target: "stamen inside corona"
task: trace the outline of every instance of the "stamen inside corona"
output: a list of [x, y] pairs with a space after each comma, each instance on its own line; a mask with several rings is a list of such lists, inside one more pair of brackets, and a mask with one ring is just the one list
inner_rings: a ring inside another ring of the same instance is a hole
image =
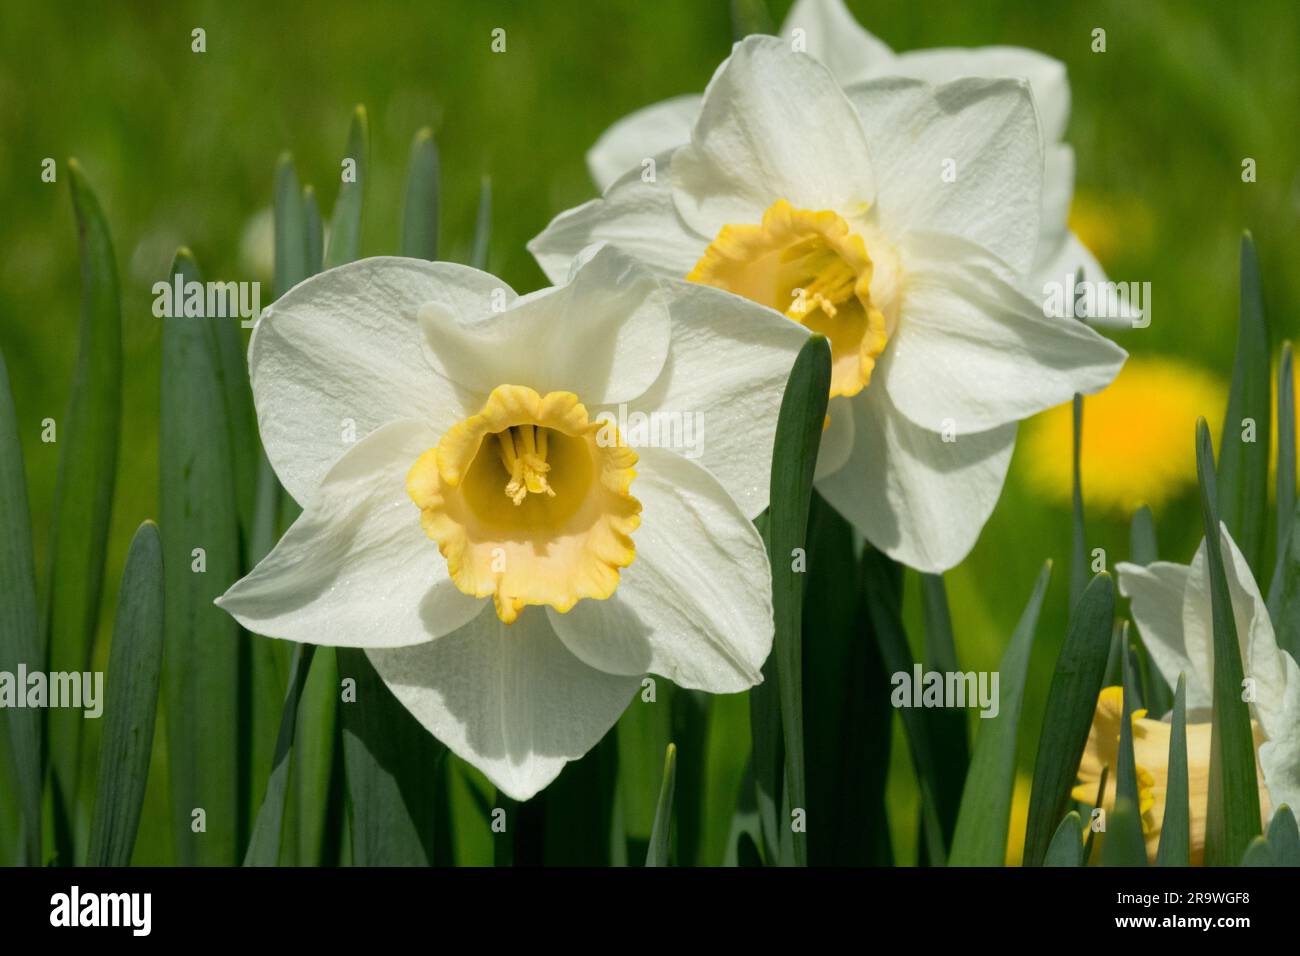
[[620, 442], [598, 441], [597, 434], [606, 423], [589, 421], [586, 409], [571, 392], [541, 394], [525, 386], [503, 385], [493, 390], [481, 411], [448, 430], [437, 446], [424, 453], [408, 472], [407, 491], [420, 509], [423, 529], [438, 544], [453, 581], [462, 592], [478, 597], [493, 596], [499, 618], [510, 624], [528, 604], [546, 604], [563, 613], [583, 598], [608, 598], [618, 585], [620, 569], [629, 566], [636, 555], [631, 535], [639, 525], [641, 505], [628, 493], [638, 456]]
[[832, 355], [831, 396], [856, 394], [868, 385], [874, 365], [887, 344], [887, 318], [871, 299], [873, 264], [862, 237], [850, 231], [848, 223], [835, 212], [800, 210], [781, 198], [766, 211], [760, 224], [725, 225], [686, 279], [725, 289], [777, 310], [830, 340]]
[[547, 429], [531, 425], [519, 425], [494, 435], [498, 445], [501, 459], [509, 479], [505, 487], [505, 493], [516, 506], [521, 505], [528, 494], [544, 494], [554, 498], [556, 493], [547, 481], [546, 474], [550, 469], [546, 456], [548, 444]]

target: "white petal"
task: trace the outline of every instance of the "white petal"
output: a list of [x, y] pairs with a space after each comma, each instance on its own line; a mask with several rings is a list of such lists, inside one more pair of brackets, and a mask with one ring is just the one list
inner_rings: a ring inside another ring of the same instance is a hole
[[960, 236], [982, 245], [1023, 274], [1031, 268], [1038, 243], [1043, 164], [1038, 122], [1028, 84], [1020, 80], [967, 78], [936, 85], [913, 79], [890, 77], [861, 83], [846, 91], [859, 112], [870, 146], [878, 193], [878, 215], [887, 234], [898, 237], [912, 231], [938, 231]]
[[822, 61], [842, 85], [847, 85], [875, 72], [888, 70], [897, 58], [888, 46], [861, 26], [841, 0], [796, 0], [781, 27], [781, 36], [792, 43], [801, 37], [794, 32], [802, 30], [803, 51]]
[[975, 48], [936, 48], [904, 52], [888, 64], [887, 72], [892, 75], [914, 77], [934, 82], [942, 82], [964, 77], [994, 78], [999, 77], [1023, 78], [1031, 85], [1046, 142], [1053, 143], [1063, 140], [1070, 113], [1071, 97], [1066, 67], [1063, 63], [1036, 51], [1018, 47], [991, 46]]
[[664, 449], [643, 448], [632, 490], [643, 506], [641, 527], [633, 534], [637, 554], [609, 600], [583, 600], [565, 614], [550, 612], [553, 627], [567, 647], [583, 661], [603, 671], [636, 677], [649, 672], [665, 676], [680, 686], [717, 693], [740, 692], [762, 681], [761, 668], [772, 646], [773, 630], [770, 569], [761, 537], [721, 483], [700, 466]]
[[1220, 529], [1227, 578], [1242, 650], [1244, 674], [1254, 682], [1253, 712], [1268, 739], [1260, 748], [1259, 757], [1273, 808], [1282, 803], [1300, 807], [1300, 669], [1292, 656], [1278, 647], [1273, 626], [1264, 600], [1247, 562], [1222, 522]]
[[587, 666], [566, 649], [554, 633], [542, 608], [528, 607], [511, 626], [502, 624], [489, 602], [480, 615], [460, 629], [433, 642], [407, 648], [368, 651], [368, 658], [392, 691], [422, 725], [459, 756], [483, 772], [493, 784], [513, 799], [526, 801], [556, 778], [567, 761], [579, 759], [599, 741], [627, 706], [638, 683], [635, 678], [613, 676]]
[[1121, 561], [1116, 566], [1120, 593], [1131, 600], [1131, 611], [1144, 644], [1161, 675], [1172, 689], [1176, 687], [1179, 675], [1186, 676], [1186, 703], [1189, 710], [1198, 710], [1211, 706], [1209, 690], [1201, 681], [1199, 673], [1188, 657], [1184, 640], [1183, 603], [1189, 572], [1188, 566], [1157, 560], [1146, 567]]
[[668, 352], [670, 321], [659, 280], [636, 261], [608, 245], [584, 261], [567, 284], [526, 295], [500, 313], [485, 309], [470, 317], [431, 305], [420, 312], [430, 364], [445, 376], [485, 395], [500, 384], [526, 385], [542, 393], [559, 390], [573, 392], [586, 404], [626, 401], [642, 393], [658, 376]]
[[[1225, 571], [1245, 676], [1254, 680], [1255, 699], [1251, 710], [1268, 739], [1260, 748], [1259, 758], [1274, 809], [1283, 801], [1294, 807], [1300, 805], [1300, 685], [1300, 670], [1291, 655], [1278, 648], [1266, 605], [1246, 561], [1222, 522], [1220, 528]], [[1214, 658], [1212, 612], [1208, 564], [1204, 539], [1190, 565], [1183, 607], [1183, 626], [1188, 653], [1206, 688], [1212, 688]], [[1207, 702], [1205, 719], [1209, 719]]]
[[737, 44], [709, 83], [690, 143], [673, 155], [674, 202], [688, 226], [712, 239], [725, 224], [759, 223], [765, 210], [778, 199], [784, 198], [799, 209], [853, 211], [873, 201], [872, 158], [860, 121], [837, 81], [821, 63], [809, 56], [791, 52], [788, 42], [772, 37], [753, 36]]
[[[1082, 270], [1085, 281], [1092, 283], [1107, 283], [1106, 274], [1094, 256], [1068, 228], [1068, 218], [1073, 196], [1075, 164], [1073, 151], [1067, 144], [1048, 147], [1045, 157], [1044, 185], [1039, 245], [1035, 256], [1034, 273], [1027, 287], [1041, 294], [1044, 307], [1056, 287], [1068, 287], [1072, 279]], [[1117, 298], [1106, 290], [1104, 301], [1084, 319], [1096, 327], [1125, 327], [1132, 324], [1132, 313], [1122, 310]]]
[[1070, 235], [1068, 227], [1068, 218], [1073, 196], [1075, 165], [1073, 149], [1067, 145], [1058, 144], [1047, 148], [1044, 154], [1045, 164], [1041, 207], [1039, 243], [1035, 253], [1034, 270], [1039, 271], [1059, 258]]
[[996, 504], [1009, 466], [1017, 428], [1014, 424], [975, 434], [957, 434], [955, 441], [945, 442], [940, 434], [917, 427], [891, 405], [887, 393], [873, 384], [852, 398], [855, 432], [851, 455], [843, 469], [817, 481], [816, 486], [830, 504], [859, 529], [875, 547], [900, 562], [924, 572], [939, 573], [956, 565], [968, 554]]
[[438, 442], [438, 434], [420, 421], [389, 422], [357, 443], [329, 471], [299, 517], [272, 550], [248, 575], [233, 585], [216, 603], [253, 633], [305, 643], [360, 647], [395, 647], [425, 642], [456, 629], [476, 615], [485, 602], [461, 593], [448, 578], [445, 561], [421, 528], [419, 511], [405, 490], [406, 475], [418, 456]]
[[899, 409], [918, 425], [937, 431], [950, 419], [960, 432], [978, 432], [1026, 417], [1069, 400], [1075, 392], [1091, 394], [1111, 383], [1128, 354], [1081, 322], [1048, 317], [1036, 303], [1013, 286], [994, 259], [962, 258], [970, 247], [945, 240], [943, 253], [922, 264], [909, 267], [899, 323], [878, 369], [879, 381]]
[[842, 396], [838, 396], [830, 400], [827, 412], [828, 421], [822, 435], [815, 472], [815, 480], [819, 480], [843, 468], [851, 455], [854, 442], [854, 424], [852, 399]]
[[[1040, 288], [1045, 281], [1064, 282], [1066, 276], [1075, 276], [1079, 270], [1083, 270], [1085, 280], [1105, 282], [1107, 278], [1105, 270], [1087, 247], [1072, 233], [1067, 233], [1064, 242], [1054, 258], [1049, 262], [1036, 268], [1035, 277], [1030, 283], [1030, 288]], [[1128, 325], [1128, 319], [1106, 321], [1107, 325]]]
[[1083, 317], [1091, 326], [1105, 328], [1128, 328], [1134, 326], [1134, 318], [1142, 318], [1131, 304], [1120, 301], [1115, 285], [1108, 282], [1105, 270], [1078, 237], [1071, 233], [1067, 235], [1057, 255], [1049, 262], [1035, 269], [1035, 278], [1029, 283], [1029, 289], [1041, 291], [1045, 303], [1050, 293], [1046, 289], [1047, 283], [1068, 287], [1068, 279], [1082, 270], [1086, 282], [1097, 283], [1097, 305]]
[[664, 280], [672, 322], [671, 352], [656, 383], [629, 405], [629, 411], [678, 413], [703, 426], [692, 445], [678, 450], [695, 458], [716, 476], [748, 517], [754, 517], [766, 507], [769, 493], [772, 446], [782, 396], [793, 362], [809, 333], [801, 326], [773, 311], [727, 292], [682, 280]]
[[1284, 803], [1294, 808], [1300, 806], [1300, 670], [1294, 658], [1284, 651], [1280, 655], [1286, 671], [1284, 695], [1276, 702], [1276, 723], [1282, 728], [1259, 747], [1259, 758], [1273, 809]]
[[1225, 560], [1225, 571], [1237, 626], [1244, 674], [1254, 681], [1255, 703], [1254, 710], [1261, 726], [1268, 736], [1275, 739], [1286, 734], [1300, 733], [1300, 724], [1286, 722], [1285, 717], [1288, 692], [1288, 671], [1294, 669], [1295, 661], [1278, 647], [1273, 626], [1266, 605], [1246, 559], [1232, 538], [1225, 524], [1220, 523], [1221, 545]]
[[[1188, 677], [1189, 694], [1193, 679], [1205, 690], [1206, 708], [1212, 707], [1213, 691], [1213, 654], [1212, 609], [1205, 542], [1203, 538], [1189, 566], [1182, 606], [1183, 638], [1185, 652], [1191, 667]], [[1194, 709], [1189, 702], [1188, 713], [1190, 721]], [[1208, 719], [1208, 709], [1202, 716]]]
[[676, 278], [687, 276], [703, 254], [710, 240], [690, 230], [678, 214], [672, 198], [671, 153], [657, 156], [654, 182], [645, 182], [640, 169], [630, 171], [608, 189], [603, 197], [561, 213], [538, 235], [526, 245], [553, 284], [563, 284], [569, 275], [570, 265], [582, 250], [594, 243], [607, 242], [633, 256], [655, 272]]
[[627, 172], [634, 169], [639, 179], [644, 160], [674, 149], [688, 142], [693, 124], [702, 100], [700, 94], [687, 94], [652, 104], [622, 118], [604, 132], [588, 152], [586, 158], [591, 176], [602, 192]]
[[[1280, 658], [1268, 612], [1246, 560], [1221, 522], [1221, 547], [1244, 675], [1255, 678], [1257, 700], [1254, 711], [1266, 733], [1276, 732], [1275, 709], [1285, 694], [1285, 668]], [[1182, 609], [1185, 650], [1192, 666], [1211, 700], [1213, 695], [1214, 645], [1211, 588], [1206, 543], [1203, 539], [1190, 565]]]
[[269, 460], [284, 487], [301, 505], [307, 502], [330, 466], [347, 448], [342, 438], [346, 428], [361, 437], [383, 424], [400, 418], [420, 418], [440, 432], [464, 416], [466, 395], [429, 367], [422, 353], [417, 313], [425, 303], [440, 303], [451, 311], [482, 306], [493, 287], [503, 287], [512, 299], [514, 293], [498, 279], [460, 265], [394, 257], [378, 257], [343, 265], [303, 281], [265, 311], [254, 331], [249, 348], [250, 375], [262, 440]]

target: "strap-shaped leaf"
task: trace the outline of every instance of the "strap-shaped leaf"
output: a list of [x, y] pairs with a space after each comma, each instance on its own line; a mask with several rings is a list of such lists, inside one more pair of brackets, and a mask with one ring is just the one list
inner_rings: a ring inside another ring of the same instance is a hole
[[1300, 531], [1300, 501], [1294, 508], [1290, 521], [1292, 529], [1289, 533], [1286, 552], [1279, 558], [1278, 569], [1271, 587], [1268, 602], [1269, 614], [1275, 628], [1277, 645], [1300, 661]]
[[1147, 862], [1142, 826], [1132, 724], [1136, 684], [1132, 656], [1125, 646], [1122, 652], [1123, 696], [1117, 766], [1115, 806], [1108, 822], [1105, 841], [1102, 846], [1102, 863], [1106, 866], [1145, 866]]
[[1108, 765], [1103, 765], [1099, 778], [1095, 796], [1090, 809], [1088, 830], [1085, 841], [1083, 856], [1085, 861], [1093, 861], [1093, 851], [1099, 829], [1098, 822], [1104, 823], [1104, 798], [1107, 791], [1107, 783], [1112, 768]]
[[439, 866], [450, 862], [459, 867], [473, 866], [512, 865], [508, 860], [513, 859], [513, 847], [519, 804], [503, 794], [478, 770], [448, 751], [439, 762], [437, 784], [439, 795], [434, 811], [435, 861]]
[[390, 692], [361, 649], [340, 648], [337, 653], [341, 677], [354, 682], [355, 699], [340, 703], [348, 789], [352, 808], [353, 861], [357, 865], [430, 865], [435, 859], [435, 807], [437, 799], [437, 767], [446, 750]]
[[[248, 822], [240, 817], [242, 785], [239, 738], [239, 628], [235, 620], [212, 603], [240, 576], [239, 529], [235, 501], [226, 399], [220, 378], [216, 333], [211, 320], [180, 316], [163, 319], [160, 429], [160, 522], [164, 559], [165, 601], [165, 649], [163, 675], [175, 843], [178, 860], [185, 865], [236, 865], [241, 858], [238, 835]], [[198, 267], [188, 249], [177, 253], [172, 273], [185, 283], [202, 281]]]
[[672, 710], [677, 688], [663, 678], [652, 676], [617, 722], [615, 728], [618, 756], [619, 815], [626, 845], [625, 855], [634, 860], [643, 858], [653, 823], [660, 778], [662, 756], [668, 744], [673, 741]]
[[859, 568], [855, 550], [856, 532], [832, 506], [814, 491], [809, 520], [803, 615], [803, 658], [807, 807], [810, 821], [835, 821], [836, 826], [812, 826], [807, 833], [810, 866], [884, 863], [889, 841], [883, 796], [894, 713], [889, 701], [889, 683], [880, 666], [869, 667], [880, 656], [873, 637], [864, 627], [865, 610], [858, 586]]
[[[901, 567], [880, 552], [870, 549], [863, 555], [862, 588], [873, 633], [876, 639], [885, 673], [889, 675], [912, 674], [914, 663], [903, 624], [901, 606]], [[899, 710], [921, 793], [921, 823], [927, 862], [932, 866], [944, 866], [947, 850], [937, 808], [938, 774], [929, 727], [918, 707], [904, 707]]]
[[309, 229], [303, 194], [291, 154], [283, 153], [278, 161], [275, 174], [273, 215], [274, 229], [274, 273], [273, 288], [274, 296], [277, 300], [286, 292], [311, 274], [309, 263]]
[[[785, 791], [790, 812], [806, 815], [802, 672], [802, 574], [795, 570], [795, 554], [806, 550], [806, 535], [813, 476], [827, 409], [831, 372], [830, 349], [826, 339], [815, 334], [805, 342], [794, 362], [780, 408], [773, 450], [767, 544], [772, 571], [775, 636], [773, 647], [785, 756]], [[807, 859], [807, 846], [804, 828], [794, 829], [788, 816], [781, 824], [782, 863], [805, 866]]]
[[1283, 804], [1276, 811], [1268, 828], [1267, 839], [1278, 866], [1300, 867], [1300, 833], [1294, 813], [1288, 805]]
[[1186, 732], [1186, 677], [1181, 673], [1175, 693], [1171, 722], [1170, 742], [1166, 786], [1166, 804], [1156, 862], [1158, 866], [1188, 866], [1190, 862], [1190, 819], [1188, 762]]
[[[891, 673], [882, 650], [884, 639], [879, 628], [897, 628], [901, 635], [901, 621], [892, 611], [878, 616], [871, 611], [875, 601], [885, 601], [888, 608], [899, 609], [902, 601], [902, 568], [880, 556], [893, 570], [878, 563], [873, 571], [866, 560], [859, 561], [856, 616], [860, 622], [862, 651], [860, 657], [861, 686], [865, 699], [865, 717], [861, 731], [866, 740], [862, 755], [865, 799], [859, 803], [868, 828], [869, 854], [857, 857], [855, 861], [867, 860], [872, 865], [889, 866], [894, 864], [894, 854], [886, 807], [886, 791], [892, 746], [894, 709], [891, 697]], [[881, 585], [888, 590], [880, 591], [870, 581]], [[932, 853], [926, 859], [936, 861]], [[923, 821], [927, 811], [922, 806]]]
[[1113, 580], [1103, 572], [1092, 579], [1075, 608], [1051, 683], [1035, 763], [1025, 842], [1025, 865], [1041, 865], [1056, 828], [1064, 813], [1091, 725], [1102, 683], [1109, 649], [1115, 600]]
[[[284, 716], [284, 705], [292, 675], [289, 644], [282, 641], [243, 633], [241, 637], [241, 685], [249, 690], [240, 706], [247, 711], [241, 723], [241, 754], [245, 762], [247, 784], [243, 789], [241, 815], [252, 828], [260, 815], [276, 764], [276, 747]], [[320, 269], [322, 254], [322, 227], [316, 194], [311, 185], [301, 188], [291, 157], [284, 153], [277, 165], [274, 187], [275, 258], [273, 287], [277, 297]], [[245, 569], [252, 569], [270, 550], [282, 529], [281, 518], [293, 502], [281, 487], [260, 445], [255, 442], [252, 520], [244, 541]], [[296, 804], [303, 763], [311, 763], [300, 733], [289, 781], [289, 807], [285, 814], [283, 850], [275, 857], [289, 862], [319, 864], [319, 851], [305, 854], [298, 832], [304, 815]], [[316, 736], [329, 734], [333, 725], [312, 728]], [[311, 672], [314, 676], [323, 669], [319, 660]], [[326, 812], [324, 806], [312, 809], [318, 814]], [[300, 725], [305, 708], [298, 706]], [[299, 696], [309, 692], [307, 688], [297, 688]], [[317, 656], [328, 655], [332, 663], [332, 649]]]
[[1145, 848], [1142, 836], [1141, 816], [1137, 805], [1131, 798], [1117, 796], [1113, 808], [1108, 816], [1106, 832], [1101, 847], [1102, 865], [1110, 867], [1136, 867], [1145, 865]]
[[1241, 859], [1240, 865], [1244, 867], [1278, 867], [1278, 862], [1268, 841], [1262, 836], [1256, 836], [1248, 844]]
[[[243, 318], [233, 309], [226, 315], [200, 320], [210, 324], [217, 354], [216, 370], [225, 406], [233, 490], [241, 543], [241, 570], [249, 570], [270, 548], [270, 532], [265, 547], [258, 543], [259, 473], [264, 456], [259, 441], [247, 364], [245, 339], [241, 329]], [[238, 725], [238, 751], [241, 757], [240, 836], [242, 841], [264, 792], [274, 752], [275, 735], [287, 676], [288, 650], [282, 642], [252, 636], [241, 631], [239, 653], [239, 686], [246, 691], [240, 697], [241, 716]]]
[[749, 691], [752, 770], [756, 813], [758, 820], [764, 861], [771, 866], [780, 863], [784, 776], [784, 750], [778, 681], [776, 677], [775, 655], [771, 655], [762, 667], [763, 681]]
[[[70, 672], [89, 670], [100, 605], [117, 463], [121, 413], [122, 351], [118, 277], [109, 229], [97, 199], [76, 159], [68, 161], [68, 173], [78, 233], [82, 284], [82, 303], [78, 351], [67, 412], [58, 426], [59, 461], [49, 548], [50, 567], [44, 605], [47, 655], [51, 671]], [[54, 795], [56, 839], [61, 863], [71, 863], [70, 827], [78, 790], [83, 716], [73, 709], [53, 708], [47, 715], [46, 736]]]
[[713, 702], [712, 695], [693, 689], [675, 688], [671, 703], [672, 736], [678, 746], [676, 789], [684, 798], [676, 802], [674, 812], [676, 834], [673, 843], [676, 863], [682, 866], [701, 864], [707, 781], [708, 732]]
[[157, 526], [147, 521], [137, 531], [130, 546], [120, 588], [107, 676], [103, 732], [87, 862], [91, 866], [129, 866], [145, 796], [158, 705], [163, 651], [163, 570], [162, 545]]
[[[1153, 664], [1145, 645], [1143, 636], [1138, 632], [1134, 645], [1137, 656], [1138, 675], [1144, 706], [1156, 717], [1166, 714], [1172, 705], [1172, 692], [1157, 668]], [[1148, 507], [1142, 505], [1133, 515], [1130, 528], [1130, 561], [1145, 566], [1159, 559], [1158, 543], [1153, 515]]]
[[[940, 821], [947, 846], [951, 844], [960, 808], [963, 788], [970, 760], [966, 711], [958, 708], [935, 708], [924, 710], [925, 719], [930, 725], [930, 738], [934, 746], [938, 779], [936, 796]], [[921, 580], [925, 670], [944, 674], [960, 672], [947, 597], [942, 575], [921, 574]]]
[[615, 816], [615, 802], [619, 760], [617, 738], [608, 732], [598, 744], [580, 759], [567, 764], [561, 776], [530, 802], [541, 806], [543, 823], [541, 863], [550, 866], [608, 866], [611, 862], [611, 847]]
[[[0, 671], [16, 675], [21, 665], [34, 672], [43, 668], [37, 607], [30, 519], [22, 452], [6, 363], [0, 353], [0, 528], [6, 529], [0, 536], [0, 607]], [[0, 708], [0, 725], [6, 725], [14, 761], [22, 836], [17, 864], [38, 865], [41, 861], [41, 712], [31, 708]]]
[[1157, 535], [1151, 509], [1144, 505], [1135, 511], [1131, 521], [1130, 532], [1130, 559], [1133, 563], [1145, 566], [1157, 560], [1159, 556]]
[[1084, 847], [1081, 817], [1077, 811], [1070, 811], [1062, 820], [1054, 834], [1043, 861], [1043, 866], [1052, 867], [1080, 867], [1084, 865]]
[[318, 647], [298, 705], [290, 790], [293, 832], [286, 837], [291, 843], [296, 865], [319, 866], [336, 862], [341, 849], [341, 822], [346, 784], [342, 771], [343, 756], [339, 724], [340, 678], [335, 647]]
[[1211, 754], [1207, 811], [1205, 858], [1206, 865], [1230, 866], [1240, 861], [1249, 842], [1262, 831], [1254, 747], [1248, 704], [1242, 698], [1243, 667], [1235, 618], [1227, 582], [1216, 503], [1213, 449], [1208, 427], [1203, 417], [1196, 425], [1196, 449], [1206, 553], [1212, 605], [1213, 663]]
[[315, 645], [294, 645], [291, 677], [287, 692], [271, 771], [265, 796], [257, 817], [244, 861], [244, 866], [273, 866], [279, 863], [283, 837], [286, 800], [289, 780], [290, 762], [296, 729], [299, 703], [316, 649]]
[[364, 191], [368, 175], [369, 131], [367, 113], [364, 106], [358, 105], [353, 112], [345, 154], [339, 168], [341, 182], [334, 208], [325, 256], [325, 268], [331, 268], [353, 261], [359, 257]]
[[438, 256], [440, 177], [439, 153], [431, 129], [425, 127], [417, 132], [410, 149], [404, 201], [400, 249], [403, 256], [436, 260]]
[[1252, 236], [1247, 232], [1242, 238], [1240, 256], [1240, 314], [1233, 374], [1219, 452], [1217, 478], [1217, 504], [1219, 518], [1226, 524], [1257, 580], [1264, 580], [1263, 556], [1267, 519], [1271, 405], [1270, 401], [1271, 361], [1269, 330], [1266, 318], [1257, 253]]
[[[980, 720], [975, 749], [966, 780], [959, 815], [948, 862], [952, 866], [1001, 866], [1005, 860], [1008, 824], [1010, 819], [1014, 786], [1019, 722], [1031, 649], [1038, 620], [1051, 572], [1051, 561], [1045, 563], [999, 665], [999, 698], [997, 716]], [[1075, 839], [1078, 851], [1082, 850], [1082, 839]], [[1075, 825], [1077, 835], [1079, 821], [1076, 814]]]
[[649, 867], [659, 867], [669, 865], [669, 840], [675, 788], [676, 772], [676, 746], [669, 743], [665, 754], [663, 774], [651, 837], [645, 865]]

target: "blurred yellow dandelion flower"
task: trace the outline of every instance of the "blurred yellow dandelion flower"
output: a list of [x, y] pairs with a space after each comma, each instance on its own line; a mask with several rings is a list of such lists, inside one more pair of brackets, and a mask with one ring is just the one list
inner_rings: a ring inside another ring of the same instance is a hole
[[[1128, 512], [1145, 503], [1155, 509], [1196, 482], [1193, 436], [1197, 416], [1205, 416], [1214, 434], [1219, 434], [1227, 395], [1225, 386], [1211, 374], [1168, 357], [1132, 357], [1109, 386], [1084, 402], [1082, 444], [1082, 489], [1086, 506]], [[1023, 444], [1027, 480], [1037, 492], [1065, 504], [1071, 500], [1073, 427], [1072, 405], [1064, 403], [1028, 421]]]

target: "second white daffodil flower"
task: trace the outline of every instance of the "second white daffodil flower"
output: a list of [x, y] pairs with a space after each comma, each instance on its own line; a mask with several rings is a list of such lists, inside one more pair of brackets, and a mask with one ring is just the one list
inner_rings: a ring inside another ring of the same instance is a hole
[[[1117, 567], [1120, 592], [1131, 599], [1132, 615], [1153, 663], [1171, 688], [1185, 675], [1193, 860], [1203, 852], [1210, 762], [1210, 723], [1212, 715], [1214, 646], [1210, 581], [1204, 539], [1189, 566], [1160, 561], [1144, 566], [1120, 562]], [[1262, 779], [1261, 806], [1269, 813], [1283, 804], [1300, 808], [1300, 668], [1292, 655], [1279, 647], [1268, 609], [1246, 561], [1225, 527], [1220, 525], [1223, 561], [1247, 684], [1245, 690], [1258, 745], [1257, 758]], [[1150, 813], [1143, 815], [1151, 852], [1163, 813], [1164, 780], [1139, 758], [1139, 775], [1146, 771], [1152, 794]], [[1162, 734], [1152, 736], [1166, 748], [1150, 755], [1156, 771], [1165, 766], [1168, 724]], [[1095, 760], [1095, 773], [1085, 776], [1079, 792], [1094, 782], [1101, 765]]]
[[[716, 692], [737, 692], [758, 683], [773, 637], [769, 567], [751, 520], [767, 503], [772, 443], [784, 382], [807, 332], [761, 308], [716, 290], [657, 278], [609, 247], [580, 262], [565, 285], [521, 297], [490, 275], [463, 266], [397, 258], [366, 259], [310, 278], [286, 294], [259, 320], [250, 345], [251, 378], [263, 443], [280, 481], [305, 510], [269, 555], [217, 601], [251, 632], [300, 642], [362, 647], [391, 690], [426, 728], [513, 798], [528, 799], [599, 740], [624, 710], [646, 671], [664, 675], [682, 686]], [[635, 415], [698, 413], [705, 423], [702, 447], [630, 447], [617, 423]]]
[[1108, 385], [1125, 359], [1124, 351], [1079, 322], [1050, 318], [1020, 289], [1038, 250], [1043, 161], [1037, 113], [1025, 80], [963, 79], [935, 86], [916, 79], [886, 78], [844, 90], [824, 65], [773, 37], [751, 37], [738, 44], [707, 87], [689, 143], [625, 174], [602, 197], [558, 216], [529, 246], [552, 280], [565, 275], [573, 258], [591, 242], [611, 242], [667, 276], [684, 277], [758, 302], [829, 338], [832, 349], [832, 399], [817, 472], [817, 487], [877, 548], [920, 571], [937, 572], [954, 566], [969, 552], [1001, 493], [1020, 418]]
[[[1007, 46], [921, 49], [897, 53], [856, 21], [841, 0], [796, 0], [783, 23], [779, 34], [792, 49], [814, 56], [822, 62], [842, 87], [888, 77], [909, 77], [939, 84], [964, 77], [1021, 78], [1029, 82], [1039, 115], [1044, 151], [1044, 165], [1039, 236], [1028, 286], [1039, 290], [1047, 280], [1058, 283], [1081, 268], [1088, 280], [1103, 281], [1106, 275], [1093, 255], [1069, 229], [1068, 220], [1074, 190], [1075, 160], [1072, 148], [1064, 141], [1071, 108], [1071, 93], [1065, 65], [1052, 57], [1027, 48]], [[699, 94], [687, 94], [647, 106], [619, 120], [600, 137], [587, 154], [588, 169], [602, 191], [630, 169], [640, 169], [644, 160], [688, 143], [703, 101]]]

